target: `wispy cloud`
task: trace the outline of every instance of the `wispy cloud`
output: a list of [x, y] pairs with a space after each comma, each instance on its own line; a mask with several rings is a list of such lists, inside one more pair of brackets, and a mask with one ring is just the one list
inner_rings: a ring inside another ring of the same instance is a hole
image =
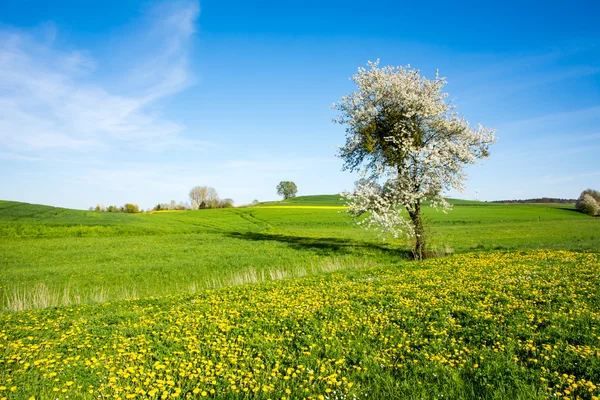
[[308, 169], [325, 165], [335, 164], [339, 164], [339, 160], [332, 157], [327, 158], [323, 157], [305, 157], [289, 156], [286, 158], [272, 158], [268, 161], [244, 160], [235, 160], [229, 161], [220, 165], [220, 169], [233, 170], [243, 170], [247, 172], [251, 171], [263, 173], [268, 172], [278, 173], [285, 172], [302, 171]]
[[587, 53], [597, 54], [598, 50], [595, 44], [576, 48], [560, 49], [554, 49], [546, 52], [534, 53], [527, 55], [503, 55], [503, 60], [497, 60], [497, 55], [482, 57], [488, 65], [484, 67], [477, 63], [477, 70], [470, 70], [463, 74], [454, 77], [452, 81], [467, 83], [471, 88], [461, 92], [460, 97], [472, 103], [493, 99], [542, 86], [546, 86], [562, 81], [583, 78], [600, 74], [600, 69], [596, 64], [592, 64], [587, 61], [565, 64], [566, 61], [575, 58], [578, 54]]
[[499, 125], [498, 129], [502, 132], [504, 138], [519, 138], [519, 146], [525, 148], [527, 153], [538, 153], [543, 152], [549, 155], [550, 153], [567, 154], [592, 151], [597, 147], [600, 134], [597, 127], [600, 122], [600, 106], [596, 106], [566, 111], [550, 113], [516, 121], [512, 121]]
[[562, 176], [548, 175], [544, 176], [543, 183], [551, 185], [557, 185], [582, 179], [594, 177], [600, 177], [600, 171], [593, 172], [581, 174], [563, 175]]
[[[51, 24], [44, 29], [32, 32], [0, 27], [0, 149], [29, 156], [45, 150], [86, 151], [133, 145], [150, 150], [163, 146], [179, 145], [186, 140], [181, 125], [158, 114], [153, 106], [159, 100], [189, 87], [194, 81], [188, 63], [190, 48], [195, 31], [194, 27], [199, 14], [199, 5], [194, 2], [164, 3], [148, 11], [144, 31], [131, 32], [132, 40], [153, 41], [152, 52], [141, 52], [119, 78], [130, 83], [126, 86], [110, 84], [111, 77], [100, 79], [95, 72], [101, 64], [86, 50], [57, 48], [54, 39], [61, 32]], [[202, 147], [209, 144], [198, 140], [187, 143], [192, 146]]]
[[539, 128], [537, 129], [557, 128], [555, 127], [563, 128], [568, 124], [572, 126], [575, 123], [587, 123], [596, 120], [600, 120], [600, 105], [580, 109], [558, 112], [551, 113], [526, 119], [517, 121], [513, 121], [502, 126], [503, 128], [508, 129], [517, 128], [524, 129]]
[[0, 152], [0, 159], [5, 160], [27, 161], [39, 161], [40, 159], [39, 157], [35, 157], [27, 156], [22, 155], [8, 152]]

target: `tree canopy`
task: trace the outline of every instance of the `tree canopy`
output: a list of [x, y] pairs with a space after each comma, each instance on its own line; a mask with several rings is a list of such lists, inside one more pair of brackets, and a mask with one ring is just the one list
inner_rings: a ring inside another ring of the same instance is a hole
[[295, 197], [297, 193], [297, 187], [295, 183], [291, 181], [281, 181], [276, 187], [278, 195], [283, 196], [284, 199], [287, 199]]
[[582, 192], [576, 203], [576, 209], [588, 215], [592, 216], [596, 216], [600, 215], [600, 192], [592, 189], [587, 189]]
[[218, 192], [212, 187], [204, 186], [195, 186], [190, 190], [189, 195], [192, 209], [217, 208], [219, 201]]
[[[356, 91], [343, 97], [332, 107], [340, 113], [334, 122], [346, 126], [346, 144], [340, 148], [339, 156], [344, 160], [344, 169], [361, 172], [365, 178], [357, 183], [354, 193], [346, 193], [350, 213], [357, 217], [367, 212], [366, 218], [357, 219], [358, 223], [397, 237], [402, 234], [415, 237], [415, 258], [423, 258], [425, 242], [421, 213], [421, 204], [428, 199], [434, 207], [450, 208], [443, 196], [444, 191], [451, 189], [462, 191], [465, 177], [464, 166], [489, 156], [489, 146], [495, 142], [494, 130], [479, 125], [475, 129], [461, 116], [454, 111], [454, 106], [447, 100], [448, 94], [443, 91], [447, 81], [436, 73], [435, 79], [430, 80], [421, 76], [419, 71], [409, 67], [378, 67], [378, 62], [370, 62], [367, 69], [361, 67], [352, 79], [356, 86]], [[404, 216], [405, 211], [408, 215], [408, 220]]]

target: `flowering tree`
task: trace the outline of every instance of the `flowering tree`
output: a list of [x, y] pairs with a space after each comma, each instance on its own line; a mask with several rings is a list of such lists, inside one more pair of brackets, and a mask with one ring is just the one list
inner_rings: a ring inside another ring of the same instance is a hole
[[[403, 235], [415, 238], [414, 256], [418, 259], [423, 259], [426, 244], [420, 208], [426, 200], [434, 207], [445, 209], [451, 206], [442, 196], [443, 191], [450, 189], [463, 190], [464, 166], [489, 156], [488, 147], [495, 142], [494, 130], [483, 127], [472, 128], [464, 118], [456, 113], [443, 90], [447, 81], [436, 74], [435, 79], [430, 80], [420, 76], [419, 71], [406, 67], [378, 67], [378, 62], [368, 62], [369, 69], [360, 68], [352, 79], [357, 87], [356, 91], [342, 98], [332, 107], [340, 113], [335, 122], [346, 126], [346, 144], [340, 148], [339, 156], [344, 160], [344, 170], [361, 171], [364, 177], [357, 183], [354, 193], [344, 193], [349, 207], [348, 211], [358, 223], [396, 237]], [[357, 218], [366, 213], [366, 217], [362, 219]]]
[[582, 192], [576, 203], [576, 209], [588, 215], [593, 216], [600, 215], [600, 192], [591, 189], [587, 189]]

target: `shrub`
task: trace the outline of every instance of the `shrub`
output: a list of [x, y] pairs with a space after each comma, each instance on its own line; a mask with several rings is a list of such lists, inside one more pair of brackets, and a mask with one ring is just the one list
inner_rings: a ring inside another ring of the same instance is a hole
[[576, 209], [588, 215], [592, 216], [596, 216], [600, 215], [600, 192], [590, 189], [586, 189], [588, 190], [583, 191], [580, 196], [576, 203]]
[[218, 207], [221, 208], [230, 208], [234, 207], [234, 200], [229, 198], [227, 198], [219, 201], [219, 203]]
[[130, 213], [139, 213], [139, 206], [136, 204], [126, 203], [123, 208], [123, 212]]

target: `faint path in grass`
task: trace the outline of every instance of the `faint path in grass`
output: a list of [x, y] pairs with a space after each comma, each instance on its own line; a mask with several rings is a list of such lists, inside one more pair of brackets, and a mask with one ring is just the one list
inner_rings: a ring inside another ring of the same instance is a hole
[[235, 213], [241, 218], [251, 223], [256, 226], [261, 230], [270, 230], [274, 227], [266, 221], [255, 216], [253, 212], [249, 210], [235, 210]]

